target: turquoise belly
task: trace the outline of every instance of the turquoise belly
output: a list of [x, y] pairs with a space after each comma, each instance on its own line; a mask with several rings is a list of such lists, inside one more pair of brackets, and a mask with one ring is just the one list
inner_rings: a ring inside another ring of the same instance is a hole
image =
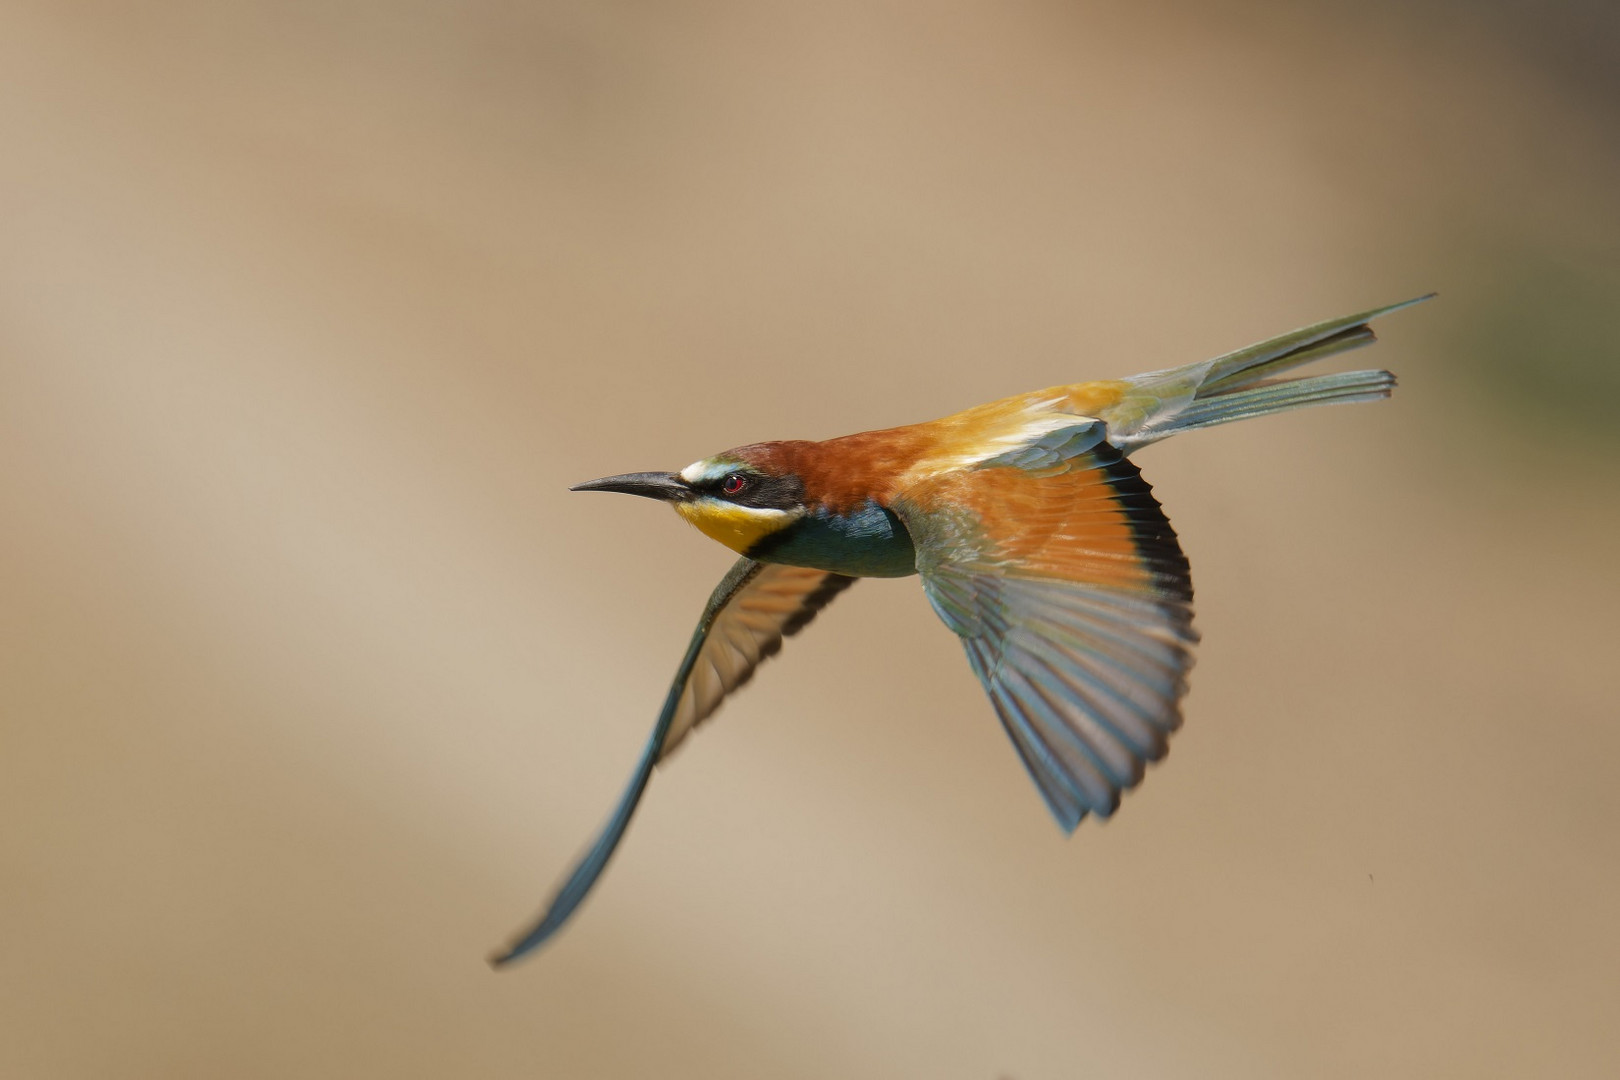
[[758, 561], [816, 568], [858, 577], [901, 577], [916, 573], [914, 546], [908, 531], [897, 515], [869, 501], [865, 506], [849, 515], [811, 514], [779, 533], [766, 538], [747, 553]]

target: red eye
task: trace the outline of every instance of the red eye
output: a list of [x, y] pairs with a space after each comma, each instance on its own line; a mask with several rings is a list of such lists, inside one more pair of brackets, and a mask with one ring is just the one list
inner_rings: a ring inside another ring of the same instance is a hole
[[723, 479], [721, 487], [723, 492], [727, 495], [735, 495], [741, 492], [747, 485], [746, 479], [741, 474], [729, 474]]

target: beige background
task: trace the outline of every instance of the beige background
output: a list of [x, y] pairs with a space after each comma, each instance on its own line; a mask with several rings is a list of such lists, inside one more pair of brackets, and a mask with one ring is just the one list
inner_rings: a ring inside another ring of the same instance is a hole
[[[0, 28], [0, 1077], [1449, 1077], [1613, 1075], [1620, 1050], [1615, 654], [1620, 152], [1608, 6], [1296, 5], [1288, 14], [1240, 4], [70, 3], [5, 1]], [[1403, 376], [1394, 403], [1271, 419], [1176, 440], [1141, 457], [1193, 559], [1205, 643], [1176, 749], [1111, 824], [1060, 837], [914, 580], [860, 585], [662, 772], [606, 882], [561, 940], [499, 976], [482, 958], [532, 913], [617, 796], [698, 609], [729, 557], [655, 505], [564, 490], [602, 473], [670, 467], [758, 438], [817, 437], [929, 418], [1023, 389], [1188, 362], [1304, 323], [1435, 289], [1441, 301], [1387, 320], [1373, 360]]]

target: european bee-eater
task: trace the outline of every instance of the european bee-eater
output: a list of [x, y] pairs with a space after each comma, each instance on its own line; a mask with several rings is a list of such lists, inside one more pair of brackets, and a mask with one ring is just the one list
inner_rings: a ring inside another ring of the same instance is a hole
[[742, 556], [711, 594], [627, 789], [601, 832], [531, 928], [491, 961], [498, 966], [537, 948], [567, 921], [597, 880], [625, 831], [654, 767], [841, 591], [861, 577], [920, 576], [929, 603], [964, 645], [968, 660], [1048, 808], [1067, 832], [1089, 813], [1108, 818], [1182, 722], [1180, 707], [1194, 643], [1189, 566], [1166, 516], [1130, 457], [1137, 449], [1181, 432], [1307, 406], [1370, 401], [1390, 396], [1396, 379], [1384, 370], [1283, 378], [1292, 369], [1375, 341], [1369, 322], [1423, 298], [1318, 324], [1200, 363], [1121, 379], [1055, 387], [988, 403], [940, 420], [820, 441], [781, 441], [740, 446], [672, 472], [633, 473], [593, 480], [572, 490], [626, 492], [667, 502], [693, 526]]

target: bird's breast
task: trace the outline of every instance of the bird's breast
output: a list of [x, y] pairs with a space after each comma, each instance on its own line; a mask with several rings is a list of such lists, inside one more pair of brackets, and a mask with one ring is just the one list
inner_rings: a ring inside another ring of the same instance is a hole
[[765, 537], [746, 554], [756, 560], [825, 570], [857, 577], [901, 577], [916, 573], [914, 544], [907, 529], [897, 516], [872, 500], [847, 513], [813, 512], [783, 531]]

